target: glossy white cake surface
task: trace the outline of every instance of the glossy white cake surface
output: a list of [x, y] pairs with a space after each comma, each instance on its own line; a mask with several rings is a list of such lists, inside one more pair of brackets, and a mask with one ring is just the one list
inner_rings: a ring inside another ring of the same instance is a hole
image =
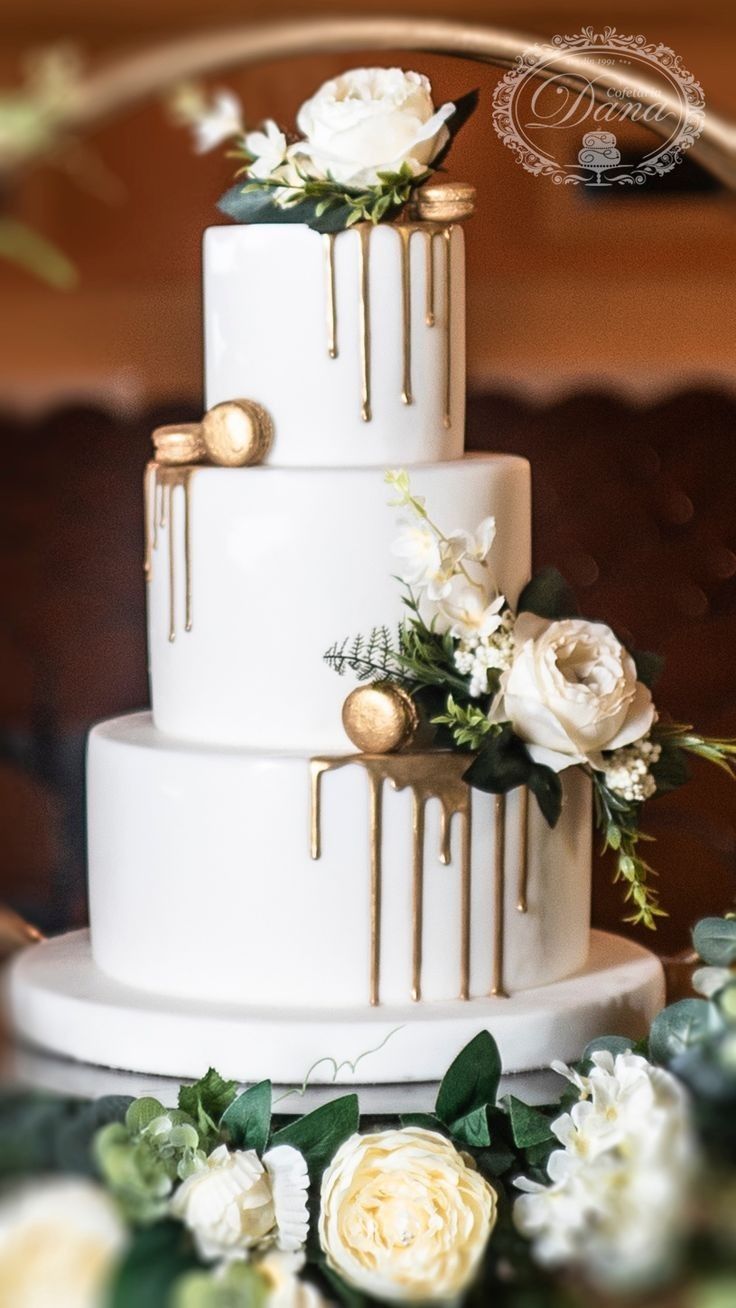
[[[368, 1004], [370, 965], [370, 858], [367, 778], [361, 766], [350, 766], [322, 777], [322, 855], [316, 862], [309, 857], [309, 758], [302, 755], [264, 754], [191, 745], [165, 738], [144, 713], [106, 722], [92, 731], [88, 753], [90, 914], [95, 962], [104, 972], [129, 985], [180, 996], [270, 1006], [344, 1006]], [[559, 825], [551, 832], [534, 804], [529, 809], [528, 913], [519, 913], [519, 793], [509, 796], [506, 820], [504, 982], [509, 992], [544, 984], [579, 970], [588, 954], [591, 838], [589, 785], [574, 769], [564, 775], [564, 806]], [[380, 1002], [406, 1003], [411, 999], [412, 872], [410, 795], [384, 787]], [[439, 804], [428, 802], [425, 853], [422, 996], [425, 1001], [452, 1000], [459, 996], [461, 923], [459, 831], [454, 830], [450, 865], [439, 863]], [[489, 995], [494, 943], [493, 870], [494, 798], [474, 791], [472, 815], [471, 996]]]
[[245, 397], [261, 403], [271, 414], [276, 432], [269, 464], [324, 467], [438, 461], [460, 457], [463, 453], [465, 398], [465, 315], [464, 236], [459, 226], [451, 230], [450, 395], [446, 414], [446, 373], [447, 359], [445, 245], [440, 235], [433, 242], [435, 324], [427, 326], [426, 231], [417, 230], [410, 240], [410, 315], [411, 403], [404, 402], [404, 315], [402, 291], [402, 245], [396, 226], [388, 223], [369, 231], [369, 336], [370, 422], [362, 418], [362, 320], [360, 290], [360, 233], [353, 229], [334, 238], [336, 358], [328, 353], [328, 292], [324, 238], [302, 225], [226, 226], [208, 228], [204, 238], [205, 400], [208, 408], [220, 401]]
[[[337, 676], [322, 660], [326, 649], [336, 640], [368, 631], [377, 624], [397, 625], [404, 612], [391, 547], [397, 531], [397, 510], [389, 507], [383, 469], [239, 469], [200, 467], [189, 473], [191, 630], [186, 631], [186, 567], [184, 533], [184, 488], [172, 490], [173, 531], [159, 530], [149, 586], [149, 652], [153, 714], [158, 728], [172, 737], [265, 750], [340, 751], [351, 748], [341, 725], [341, 705], [354, 682]], [[412, 468], [412, 489], [426, 498], [437, 521], [472, 531], [487, 514], [495, 514], [498, 528], [493, 560], [497, 583], [513, 604], [531, 569], [530, 469], [525, 459], [504, 455], [474, 455], [458, 461]], [[171, 640], [170, 540], [174, 540], [175, 638]]]

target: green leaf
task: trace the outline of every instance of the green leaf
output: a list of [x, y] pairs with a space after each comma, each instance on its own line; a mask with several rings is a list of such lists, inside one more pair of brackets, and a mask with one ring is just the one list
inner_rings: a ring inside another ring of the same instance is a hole
[[666, 1008], [658, 1014], [652, 1025], [649, 1043], [650, 1058], [657, 1063], [666, 1065], [691, 1047], [704, 1041], [710, 1032], [710, 1005], [705, 999], [684, 999]]
[[655, 652], [631, 650], [631, 655], [634, 661], [638, 680], [650, 689], [654, 688], [661, 676], [665, 662], [663, 656]]
[[499, 733], [488, 739], [464, 775], [464, 780], [477, 789], [494, 794], [504, 794], [524, 784], [532, 791], [548, 824], [553, 827], [559, 819], [562, 803], [562, 788], [559, 776], [551, 768], [534, 763], [524, 743], [507, 724]]
[[554, 567], [547, 567], [539, 571], [523, 589], [518, 601], [517, 612], [530, 612], [540, 617], [555, 620], [580, 617], [580, 611], [574, 592], [562, 575]]
[[93, 1101], [80, 1104], [72, 1114], [61, 1121], [55, 1136], [54, 1149], [55, 1166], [59, 1171], [83, 1175], [95, 1175], [97, 1170], [94, 1155], [94, 1140], [98, 1130], [110, 1124], [122, 1124], [131, 1101], [129, 1097], [109, 1095]]
[[544, 1114], [537, 1109], [526, 1104], [515, 1096], [510, 1094], [505, 1097], [514, 1142], [518, 1148], [527, 1149], [533, 1146], [542, 1144], [553, 1138], [549, 1120]]
[[26, 224], [14, 218], [4, 217], [0, 219], [0, 259], [4, 259], [27, 271], [57, 290], [72, 290], [78, 282], [77, 271], [65, 254], [40, 234]]
[[686, 753], [675, 741], [659, 737], [657, 741], [661, 748], [661, 754], [657, 762], [651, 765], [650, 771], [655, 781], [657, 789], [656, 793], [661, 795], [675, 790], [687, 782], [690, 776], [690, 770]]
[[305, 1158], [312, 1184], [318, 1183], [325, 1168], [344, 1141], [357, 1132], [359, 1124], [359, 1103], [355, 1093], [337, 1099], [290, 1123], [273, 1134], [271, 1146], [287, 1144], [299, 1150]]
[[501, 1060], [496, 1042], [488, 1031], [481, 1031], [460, 1053], [453, 1062], [444, 1077], [439, 1089], [436, 1105], [437, 1116], [455, 1133], [455, 1125], [460, 1124], [478, 1110], [494, 1105], [501, 1073]]
[[179, 1108], [186, 1113], [205, 1130], [213, 1125], [217, 1126], [224, 1113], [236, 1096], [237, 1082], [224, 1079], [215, 1069], [210, 1068], [204, 1077], [191, 1086], [182, 1086], [179, 1093], [178, 1102]]
[[448, 1130], [447, 1126], [434, 1115], [427, 1113], [416, 1112], [401, 1115], [400, 1120], [401, 1127], [415, 1127], [430, 1131], [435, 1131], [443, 1134], [447, 1134]]
[[462, 1143], [472, 1148], [482, 1148], [491, 1145], [491, 1136], [488, 1121], [487, 1106], [480, 1106], [452, 1122], [450, 1129], [453, 1137]]
[[455, 110], [445, 124], [449, 134], [449, 139], [445, 145], [434, 158], [431, 163], [432, 171], [440, 168], [447, 156], [458, 133], [470, 118], [477, 108], [479, 100], [479, 89], [474, 89], [454, 101]]
[[171, 1308], [264, 1308], [274, 1297], [264, 1276], [260, 1275], [256, 1267], [244, 1262], [234, 1262], [215, 1272], [197, 1271], [187, 1273], [176, 1282], [170, 1301]]
[[736, 961], [736, 919], [711, 917], [699, 920], [693, 931], [693, 946], [703, 962], [710, 966], [729, 967]]
[[195, 1269], [197, 1265], [187, 1233], [179, 1223], [167, 1220], [136, 1232], [115, 1276], [109, 1299], [109, 1308], [165, 1308], [177, 1279], [188, 1271]]
[[254, 1149], [260, 1156], [267, 1147], [270, 1130], [272, 1099], [272, 1086], [270, 1080], [266, 1080], [250, 1087], [231, 1103], [222, 1117], [221, 1124], [229, 1133], [231, 1142], [237, 1149]]
[[166, 1110], [159, 1101], [151, 1097], [144, 1097], [133, 1101], [126, 1114], [125, 1125], [130, 1133], [136, 1134], [144, 1130], [155, 1120], [165, 1114]]
[[622, 1053], [631, 1052], [634, 1048], [635, 1041], [627, 1037], [615, 1036], [601, 1036], [590, 1041], [583, 1052], [581, 1062], [589, 1061], [594, 1053], [604, 1051], [610, 1052], [614, 1057]]

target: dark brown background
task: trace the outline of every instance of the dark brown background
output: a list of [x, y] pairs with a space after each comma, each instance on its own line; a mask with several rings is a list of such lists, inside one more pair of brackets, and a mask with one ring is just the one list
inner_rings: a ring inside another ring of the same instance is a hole
[[[712, 732], [736, 733], [732, 648], [736, 642], [736, 549], [733, 363], [735, 258], [733, 200], [689, 165], [632, 197], [617, 187], [599, 200], [524, 174], [490, 128], [490, 95], [499, 73], [459, 61], [400, 55], [431, 76], [438, 101], [479, 84], [482, 106], [453, 153], [453, 172], [479, 185], [479, 212], [469, 231], [469, 444], [523, 452], [534, 460], [536, 562], [557, 562], [576, 584], [587, 610], [666, 653], [669, 666], [658, 697], [674, 714]], [[0, 895], [52, 929], [83, 917], [83, 738], [91, 720], [145, 703], [140, 477], [152, 423], [199, 413], [201, 364], [199, 241], [230, 171], [221, 157], [193, 160], [185, 134], [172, 129], [159, 105], [149, 105], [94, 133], [80, 150], [29, 175], [10, 204], [60, 244], [77, 263], [80, 285], [70, 294], [55, 293], [0, 265], [2, 520], [0, 527]], [[63, 7], [46, 0], [3, 0], [4, 49], [0, 58], [0, 83], [16, 79], [22, 50], [67, 36], [76, 41], [94, 64], [179, 32], [275, 13], [273, 4], [215, 0], [204, 9], [196, 0], [67, 0]], [[736, 864], [736, 793], [726, 777], [699, 768], [693, 786], [648, 808], [665, 901], [673, 914], [658, 938], [665, 949], [685, 943], [692, 918], [732, 902]], [[709, 104], [736, 118], [733, 66], [736, 18], [713, 3], [530, 3], [521, 6], [465, 4], [451, 14], [547, 36], [607, 24], [671, 44], [703, 84]], [[286, 61], [223, 79], [239, 88], [252, 122], [267, 113], [288, 122], [316, 83], [347, 63], [335, 58]], [[611, 926], [619, 919], [618, 894], [598, 869], [595, 920]], [[402, 9], [448, 16], [442, 4], [427, 3]]]

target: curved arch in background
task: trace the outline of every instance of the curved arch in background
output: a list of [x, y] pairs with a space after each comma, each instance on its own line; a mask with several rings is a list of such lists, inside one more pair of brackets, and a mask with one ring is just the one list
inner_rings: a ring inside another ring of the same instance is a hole
[[[83, 79], [77, 96], [60, 121], [62, 131], [79, 131], [112, 117], [186, 79], [208, 75], [224, 69], [310, 54], [343, 53], [364, 50], [409, 50], [448, 55], [506, 68], [530, 48], [546, 46], [545, 39], [501, 28], [451, 21], [406, 17], [379, 16], [346, 18], [334, 17], [249, 25], [169, 41], [125, 58]], [[708, 110], [702, 134], [691, 149], [693, 158], [728, 187], [736, 190], [736, 125]], [[634, 87], [643, 104], [666, 104], [676, 115], [679, 101], [644, 78], [609, 69], [598, 87], [600, 99], [610, 90]], [[568, 71], [570, 85], [576, 85], [587, 67], [585, 56], [558, 53], [557, 64]], [[659, 124], [648, 124], [666, 138], [672, 119], [668, 116]]]

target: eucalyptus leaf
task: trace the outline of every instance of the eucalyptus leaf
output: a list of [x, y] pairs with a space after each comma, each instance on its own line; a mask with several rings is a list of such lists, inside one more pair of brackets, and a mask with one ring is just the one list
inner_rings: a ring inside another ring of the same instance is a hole
[[591, 1060], [593, 1053], [607, 1051], [615, 1057], [620, 1054], [632, 1051], [635, 1043], [632, 1038], [612, 1035], [598, 1037], [589, 1042], [582, 1054], [581, 1062], [585, 1063]]
[[109, 1308], [164, 1308], [169, 1303], [172, 1290], [179, 1278], [198, 1266], [189, 1238], [183, 1226], [173, 1221], [165, 1220], [134, 1233], [132, 1241], [117, 1270], [109, 1296]]
[[159, 1101], [151, 1097], [144, 1097], [133, 1101], [126, 1114], [125, 1123], [129, 1131], [134, 1134], [144, 1130], [155, 1120], [163, 1115], [166, 1111]]
[[501, 1060], [496, 1042], [488, 1031], [481, 1031], [460, 1053], [453, 1062], [441, 1082], [436, 1103], [436, 1115], [455, 1132], [455, 1126], [479, 1109], [494, 1106], [501, 1074]]
[[351, 1094], [339, 1098], [288, 1124], [274, 1133], [271, 1143], [273, 1147], [287, 1144], [299, 1150], [305, 1158], [312, 1184], [318, 1183], [325, 1168], [344, 1141], [357, 1132], [359, 1124], [359, 1107], [357, 1095]]
[[270, 1080], [265, 1080], [250, 1087], [231, 1103], [222, 1117], [221, 1126], [227, 1129], [232, 1145], [239, 1149], [253, 1149], [260, 1155], [265, 1151], [270, 1133], [272, 1098], [272, 1086]]
[[684, 999], [666, 1008], [658, 1014], [652, 1025], [649, 1043], [650, 1058], [655, 1062], [666, 1065], [691, 1047], [697, 1045], [706, 1039], [711, 1029], [710, 1004], [705, 999]]
[[708, 917], [699, 921], [693, 931], [693, 945], [700, 958], [709, 966], [728, 967], [736, 961], [736, 919], [713, 917]]
[[558, 570], [552, 567], [546, 567], [538, 572], [523, 589], [518, 601], [517, 612], [530, 612], [540, 617], [555, 620], [580, 617], [580, 612], [576, 597], [572, 589]]

